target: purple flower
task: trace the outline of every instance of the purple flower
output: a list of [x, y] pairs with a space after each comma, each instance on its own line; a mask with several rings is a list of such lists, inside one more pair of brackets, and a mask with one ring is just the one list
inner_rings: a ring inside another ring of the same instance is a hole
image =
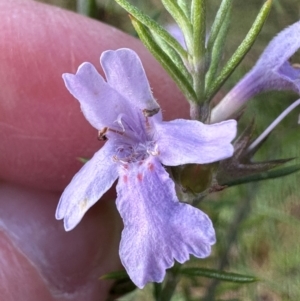
[[186, 45], [185, 38], [181, 30], [177, 24], [176, 23], [172, 23], [165, 26], [166, 29], [180, 44], [184, 49], [186, 49]]
[[300, 94], [300, 69], [292, 66], [288, 61], [293, 54], [300, 48], [300, 20], [289, 27], [280, 32], [269, 44], [264, 51], [254, 67], [250, 71], [225, 97], [212, 111], [211, 121], [216, 122], [227, 119], [249, 100], [252, 97], [261, 92], [272, 90], [292, 90], [299, 94]]
[[209, 217], [198, 209], [178, 201], [173, 182], [163, 165], [174, 166], [190, 163], [204, 164], [230, 157], [233, 153], [231, 142], [236, 134], [236, 122], [232, 120], [212, 125], [206, 125], [196, 121], [179, 119], [168, 122], [163, 121], [157, 102], [153, 98], [144, 70], [136, 53], [128, 49], [120, 49], [116, 51], [107, 51], [102, 54], [100, 61], [106, 76], [106, 82], [90, 63], [83, 63], [75, 74], [63, 74], [64, 81], [71, 94], [79, 100], [82, 111], [86, 118], [99, 132], [99, 136], [107, 142], [83, 167], [74, 177], [62, 195], [56, 212], [56, 219], [63, 219], [66, 231], [73, 229], [80, 221], [88, 209], [99, 200], [118, 178], [116, 204], [124, 223], [124, 228], [120, 245], [120, 258], [132, 281], [141, 289], [149, 281], [161, 282], [165, 274], [165, 270], [173, 265], [175, 260], [182, 263], [189, 259], [189, 253], [201, 258], [208, 256], [211, 251], [211, 245], [215, 243], [215, 233]]

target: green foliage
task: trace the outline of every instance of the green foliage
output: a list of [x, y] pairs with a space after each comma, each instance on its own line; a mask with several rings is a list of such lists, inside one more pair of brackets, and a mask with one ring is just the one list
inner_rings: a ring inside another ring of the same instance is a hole
[[243, 275], [235, 273], [230, 273], [222, 271], [212, 269], [200, 268], [183, 268], [180, 270], [180, 274], [185, 275], [191, 277], [205, 277], [218, 280], [237, 283], [250, 283], [258, 281], [258, 279], [257, 278], [253, 276]]
[[239, 185], [242, 184], [259, 181], [272, 179], [276, 178], [280, 178], [294, 173], [300, 170], [300, 164], [290, 166], [276, 169], [277, 170], [272, 170], [260, 173], [245, 177], [239, 178], [235, 180], [228, 182], [224, 183], [224, 185], [229, 186]]
[[[170, 57], [167, 53], [169, 49], [167, 48], [166, 51], [160, 47], [148, 30], [142, 23], [133, 17], [131, 17], [133, 25], [139, 36], [141, 40], [148, 49], [153, 55], [161, 64], [177, 84], [183, 93], [188, 99], [192, 100], [196, 98], [196, 96], [188, 80], [184, 75], [186, 71], [185, 70], [183, 65], [176, 64]], [[164, 43], [160, 45], [164, 47], [167, 47]], [[181, 66], [182, 70], [179, 70]]]
[[213, 95], [214, 96], [226, 80], [232, 73], [235, 69], [241, 62], [245, 55], [248, 53], [256, 39], [262, 28], [269, 14], [271, 8], [272, 0], [267, 0], [261, 9], [254, 22], [252, 26], [244, 39], [232, 56], [226, 63], [213, 83], [211, 87], [208, 86], [206, 96], [209, 100]]

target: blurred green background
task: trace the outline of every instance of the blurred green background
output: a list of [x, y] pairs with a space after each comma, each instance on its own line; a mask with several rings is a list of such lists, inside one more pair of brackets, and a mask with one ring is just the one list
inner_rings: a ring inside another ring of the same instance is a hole
[[[211, 195], [201, 204], [201, 208], [212, 218], [217, 232], [217, 243], [214, 247], [212, 256], [204, 260], [193, 260], [187, 265], [214, 268], [222, 267], [226, 271], [257, 276], [260, 280], [254, 283], [245, 285], [214, 281], [204, 278], [182, 279], [173, 300], [270, 301], [300, 300], [300, 188], [300, 172], [283, 178], [247, 184], [228, 189], [221, 193]], [[221, 93], [226, 93], [254, 64], [264, 48], [274, 35], [290, 24], [300, 20], [300, 0], [274, 0], [273, 7], [266, 23], [258, 39], [247, 56], [222, 89]], [[256, 156], [256, 160], [295, 158], [290, 164], [300, 163], [300, 127], [298, 123], [299, 107], [287, 117], [276, 129]], [[290, 104], [297, 99], [297, 95], [287, 92], [269, 92], [254, 98], [249, 104], [239, 126], [241, 131], [255, 117], [256, 126], [255, 137], [260, 133]], [[84, 5], [89, 1], [61, 0], [44, 0], [44, 2], [62, 7], [85, 14], [89, 13], [94, 18], [113, 25], [130, 34], [135, 35], [126, 12], [111, 0], [98, 0], [89, 12]], [[247, 32], [264, 1], [260, 0], [234, 0], [231, 25], [224, 52], [224, 62], [232, 54]], [[164, 10], [160, 0], [131, 0], [131, 2], [162, 24], [167, 24], [173, 21]], [[152, 285], [147, 285], [145, 292], [137, 290], [119, 299], [125, 301], [152, 300], [151, 295]], [[207, 0], [208, 12], [207, 22], [209, 28], [221, 0]], [[300, 53], [293, 56], [292, 61], [300, 63]]]

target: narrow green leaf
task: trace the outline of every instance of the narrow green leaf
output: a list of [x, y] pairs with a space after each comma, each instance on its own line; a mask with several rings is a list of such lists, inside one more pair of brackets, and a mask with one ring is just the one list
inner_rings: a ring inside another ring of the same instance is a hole
[[289, 175], [294, 173], [300, 170], [300, 163], [296, 165], [290, 166], [274, 170], [272, 170], [265, 172], [249, 176], [237, 179], [224, 183], [222, 183], [222, 185], [231, 186], [243, 184], [251, 182], [255, 182], [265, 180], [277, 178]]
[[189, 20], [178, 4], [173, 0], [162, 0], [162, 3], [166, 9], [171, 15], [174, 19], [183, 33], [185, 38], [185, 41], [187, 45], [187, 48], [190, 49], [192, 44], [193, 32], [192, 26]]
[[130, 279], [127, 273], [125, 272], [127, 271], [114, 271], [116, 272], [112, 272], [104, 275], [99, 278], [99, 279], [104, 280], [115, 280], [126, 279]]
[[207, 51], [210, 53], [216, 40], [220, 30], [224, 25], [224, 23], [227, 18], [228, 12], [231, 10], [232, 0], [222, 0], [221, 4], [219, 8], [212, 26], [207, 44]]
[[192, 3], [192, 24], [194, 36], [193, 55], [197, 61], [198, 60], [201, 59], [205, 53], [206, 28], [206, 1], [204, 0], [193, 0]]
[[245, 38], [232, 56], [228, 61], [221, 71], [219, 75], [210, 88], [206, 94], [206, 99], [211, 99], [214, 95], [220, 88], [226, 80], [232, 73], [242, 60], [251, 48], [261, 30], [266, 19], [270, 11], [272, 3], [272, 0], [267, 0], [261, 9], [257, 17], [248, 33]]
[[152, 54], [169, 74], [176, 83], [179, 88], [189, 101], [195, 101], [196, 97], [193, 89], [187, 79], [180, 70], [174, 63], [170, 57], [162, 50], [154, 39], [151, 35], [148, 30], [143, 24], [133, 17], [131, 17], [131, 21], [141, 40], [148, 49]]
[[222, 58], [223, 50], [229, 27], [230, 21], [231, 11], [229, 8], [226, 15], [224, 20], [223, 18], [223, 24], [215, 41], [212, 49], [210, 53], [209, 51], [206, 55], [210, 57], [207, 60], [210, 62], [208, 71], [207, 71], [205, 79], [205, 91], [207, 91], [212, 84], [214, 82], [221, 58]]
[[192, 88], [192, 79], [191, 75], [183, 62], [181, 58], [176, 51], [161, 39], [161, 38], [157, 36], [153, 38], [159, 45], [163, 51], [164, 51], [177, 67], [181, 72], [182, 74], [186, 79], [189, 83], [189, 84]]
[[197, 276], [202, 277], [211, 278], [223, 281], [238, 283], [251, 283], [259, 280], [259, 279], [253, 276], [237, 274], [238, 273], [230, 273], [222, 271], [214, 270], [215, 269], [197, 268], [182, 268], [179, 272], [180, 274], [188, 276]]
[[122, 7], [132, 16], [141, 23], [148, 28], [153, 32], [159, 36], [167, 43], [176, 50], [179, 55], [184, 59], [187, 59], [187, 53], [186, 51], [175, 38], [170, 35], [164, 28], [136, 7], [132, 5], [126, 0], [114, 0]]
[[206, 48], [205, 50], [206, 30], [206, 0], [192, 0], [191, 12], [193, 32], [193, 47], [192, 51], [193, 63], [193, 87], [197, 96], [198, 103], [200, 103], [202, 100], [205, 84], [205, 64], [206, 66], [205, 58], [205, 54]]
[[190, 9], [188, 1], [184, 0], [177, 0], [177, 2], [179, 6], [185, 14], [188, 19], [190, 19]]

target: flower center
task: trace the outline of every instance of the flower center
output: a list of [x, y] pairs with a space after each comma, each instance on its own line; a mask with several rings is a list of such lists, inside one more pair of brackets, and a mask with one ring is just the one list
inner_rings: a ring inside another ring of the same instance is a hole
[[159, 154], [158, 147], [155, 140], [153, 138], [151, 123], [148, 117], [142, 116], [140, 124], [132, 123], [132, 121], [123, 114], [120, 114], [112, 127], [105, 127], [98, 132], [98, 140], [111, 140], [116, 146], [116, 150], [113, 156], [113, 160], [122, 164], [142, 162], [150, 156], [156, 156]]
[[148, 158], [150, 155], [155, 156], [159, 154], [157, 144], [153, 141], [148, 141], [144, 143], [139, 143], [132, 145], [121, 145], [117, 148], [116, 153], [113, 157], [114, 161], [122, 163], [122, 164], [133, 163], [141, 162]]

